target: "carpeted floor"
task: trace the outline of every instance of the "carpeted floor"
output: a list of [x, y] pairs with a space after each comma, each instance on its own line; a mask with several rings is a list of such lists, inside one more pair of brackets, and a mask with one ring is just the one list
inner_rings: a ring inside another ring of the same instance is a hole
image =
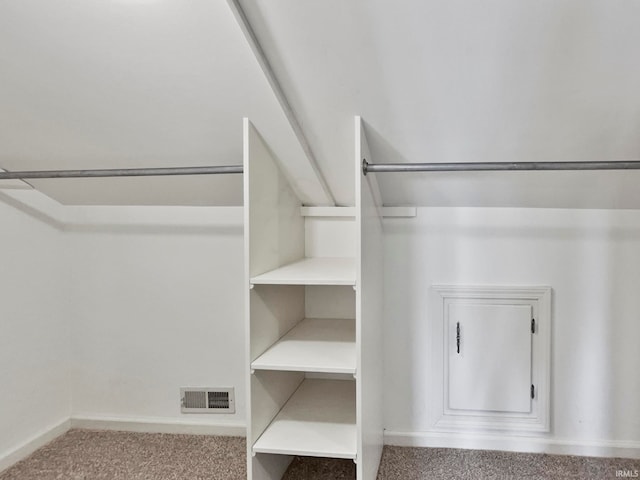
[[0, 480], [129, 480], [193, 479], [202, 480], [238, 480], [246, 478], [245, 438], [186, 435], [173, 435], [83, 430], [72, 430], [37, 451], [26, 459], [0, 474]]
[[[245, 453], [245, 442], [243, 438], [133, 433], [83, 430], [71, 430], [21, 462], [0, 474], [0, 480], [184, 480], [246, 480]], [[633, 474], [640, 471], [640, 460], [562, 456], [467, 450], [385, 447], [377, 480], [472, 479], [598, 479], [633, 478]], [[295, 458], [282, 480], [332, 480], [355, 479], [355, 466], [352, 461], [305, 458]], [[626, 475], [618, 474], [622, 470]]]

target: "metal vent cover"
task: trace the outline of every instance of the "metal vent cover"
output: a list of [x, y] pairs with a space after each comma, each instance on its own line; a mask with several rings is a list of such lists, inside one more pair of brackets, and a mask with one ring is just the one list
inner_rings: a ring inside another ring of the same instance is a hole
[[181, 413], [235, 413], [235, 396], [233, 387], [218, 388], [202, 387], [184, 387], [180, 389], [181, 397]]
[[184, 394], [182, 404], [185, 408], [190, 409], [196, 408], [197, 409], [207, 408], [207, 392], [203, 391], [185, 391]]

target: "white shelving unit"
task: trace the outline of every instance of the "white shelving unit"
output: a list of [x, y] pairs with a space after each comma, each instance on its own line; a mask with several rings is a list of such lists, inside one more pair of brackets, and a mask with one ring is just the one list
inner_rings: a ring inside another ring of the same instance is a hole
[[374, 176], [364, 181], [360, 171], [361, 159], [368, 154], [360, 120], [356, 119], [356, 207], [329, 210], [306, 218], [300, 201], [257, 131], [245, 120], [244, 131], [245, 250], [248, 418], [247, 439], [248, 478], [252, 480], [276, 480], [282, 477], [294, 455], [351, 459], [356, 462], [357, 480], [375, 480], [382, 448], [382, 366], [381, 362], [382, 270], [381, 211]]

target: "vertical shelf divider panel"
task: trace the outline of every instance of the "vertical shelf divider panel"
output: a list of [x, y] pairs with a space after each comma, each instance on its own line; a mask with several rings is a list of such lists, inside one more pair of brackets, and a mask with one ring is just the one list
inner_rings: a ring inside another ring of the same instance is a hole
[[302, 319], [304, 315], [304, 286], [251, 286], [250, 278], [304, 258], [304, 221], [300, 214], [301, 203], [281, 171], [276, 160], [253, 125], [245, 117], [243, 124], [244, 207], [245, 269], [245, 321], [247, 365], [247, 462], [248, 478], [255, 480], [273, 480], [281, 478], [292, 459], [290, 455], [253, 455], [252, 449], [253, 445], [304, 380], [304, 373], [298, 372], [263, 371], [252, 373], [250, 363]]
[[358, 115], [355, 119], [356, 166], [356, 230], [358, 255], [356, 255], [356, 335], [357, 371], [356, 394], [358, 434], [358, 451], [357, 474], [358, 480], [375, 480], [383, 448], [382, 357], [383, 350], [382, 339], [383, 315], [383, 265], [382, 208], [381, 198], [375, 174], [370, 173], [364, 177], [362, 170], [362, 161], [374, 162], [368, 147], [362, 120]]

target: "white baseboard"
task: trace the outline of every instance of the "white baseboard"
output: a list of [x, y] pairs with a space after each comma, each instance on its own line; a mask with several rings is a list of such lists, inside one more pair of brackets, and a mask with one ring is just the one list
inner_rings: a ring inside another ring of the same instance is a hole
[[440, 433], [436, 432], [403, 432], [386, 430], [384, 436], [384, 443], [388, 445], [414, 447], [448, 448], [507, 451], [602, 457], [614, 457], [640, 459], [640, 442], [624, 441], [587, 441], [549, 438], [543, 437], [523, 437], [502, 435]]
[[71, 423], [69, 419], [43, 430], [26, 441], [14, 449], [4, 453], [0, 453], [0, 472], [10, 467], [27, 457], [35, 451], [69, 430]]
[[173, 419], [149, 417], [89, 417], [73, 416], [71, 420], [71, 428], [135, 432], [144, 433], [158, 433], [204, 435], [233, 436], [246, 437], [246, 428], [244, 424], [221, 424], [205, 423], [201, 421], [171, 420]]

